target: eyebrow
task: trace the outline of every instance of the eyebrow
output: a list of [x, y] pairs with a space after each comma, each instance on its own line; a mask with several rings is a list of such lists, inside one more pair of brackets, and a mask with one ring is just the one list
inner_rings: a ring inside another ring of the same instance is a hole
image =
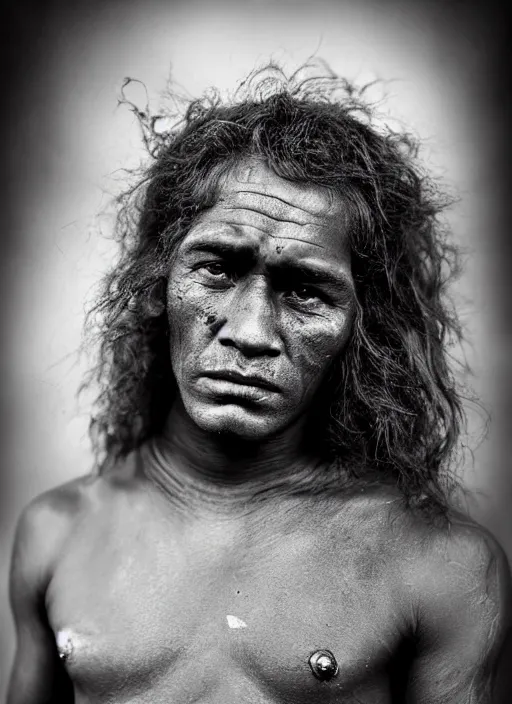
[[256, 259], [256, 246], [246, 243], [233, 241], [231, 242], [220, 239], [210, 240], [202, 239], [189, 245], [185, 250], [189, 253], [202, 252], [216, 254], [222, 256], [230, 257], [239, 256]]

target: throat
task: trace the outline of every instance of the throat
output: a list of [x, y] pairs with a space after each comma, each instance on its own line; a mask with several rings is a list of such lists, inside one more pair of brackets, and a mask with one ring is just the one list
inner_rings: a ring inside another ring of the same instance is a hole
[[294, 429], [267, 442], [249, 443], [236, 438], [205, 433], [191, 422], [184, 421], [180, 414], [172, 414], [162, 435], [151, 440], [141, 448], [142, 467], [145, 474], [168, 498], [171, 502], [189, 512], [221, 514], [248, 513], [264, 503], [294, 495], [313, 492], [319, 478], [318, 472], [325, 473], [326, 469], [316, 459], [305, 452], [300, 442], [301, 432]]

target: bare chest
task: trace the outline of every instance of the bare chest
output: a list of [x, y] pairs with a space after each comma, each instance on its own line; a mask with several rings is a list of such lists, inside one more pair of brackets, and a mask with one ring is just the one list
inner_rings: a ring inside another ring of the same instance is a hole
[[[86, 692], [93, 701], [117, 701], [129, 694], [136, 701], [159, 701], [158, 694], [170, 701], [218, 701], [236, 701], [235, 691], [243, 682], [253, 693], [246, 701], [351, 701], [352, 693], [375, 690], [385, 702], [386, 667], [401, 638], [403, 625], [397, 617], [396, 594], [385, 567], [385, 559], [362, 545], [347, 545], [333, 537], [320, 540], [302, 533], [260, 537], [242, 545], [224, 544], [213, 535], [198, 541], [177, 530], [158, 535], [149, 528], [127, 535], [80, 540], [60, 564], [52, 582], [49, 598], [49, 617], [67, 667], [79, 691]], [[317, 662], [324, 650], [332, 665], [325, 673]]]

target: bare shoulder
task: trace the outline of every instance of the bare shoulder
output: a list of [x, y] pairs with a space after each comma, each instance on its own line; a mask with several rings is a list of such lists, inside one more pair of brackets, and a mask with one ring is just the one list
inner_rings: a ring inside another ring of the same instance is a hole
[[505, 592], [510, 585], [510, 573], [507, 558], [500, 544], [490, 531], [468, 516], [451, 509], [445, 516], [429, 514], [408, 508], [397, 491], [390, 487], [381, 487], [370, 493], [361, 502], [364, 522], [368, 522], [371, 530], [379, 529], [380, 540], [396, 547], [397, 558], [401, 558], [410, 577], [416, 576], [425, 587], [432, 582], [438, 587], [445, 581], [458, 590], [468, 578], [474, 586], [478, 581], [489, 585], [492, 578]]
[[18, 521], [14, 544], [12, 566], [14, 575], [21, 575], [40, 584], [48, 583], [56, 563], [68, 542], [72, 540], [80, 525], [92, 520], [96, 520], [99, 514], [109, 515], [117, 499], [128, 492], [132, 494], [141, 481], [137, 473], [137, 464], [134, 458], [130, 456], [101, 474], [88, 474], [56, 487], [36, 497], [23, 510]]
[[353, 513], [352, 528], [356, 529], [360, 544], [373, 545], [378, 554], [383, 555], [393, 574], [400, 583], [404, 603], [410, 604], [410, 612], [416, 625], [441, 619], [453, 620], [463, 611], [467, 614], [471, 613], [475, 629], [480, 621], [483, 629], [492, 624], [494, 629], [503, 629], [512, 619], [512, 591], [510, 570], [506, 555], [496, 538], [483, 526], [461, 513], [452, 510], [444, 517], [432, 517], [406, 507], [397, 490], [391, 487], [377, 487], [361, 493], [350, 502], [349, 513]]
[[466, 662], [494, 663], [499, 656], [512, 623], [512, 582], [507, 558], [497, 539], [485, 528], [472, 519], [452, 511], [440, 525], [408, 517], [410, 539], [406, 546], [402, 570], [404, 584], [408, 585], [408, 594], [415, 631], [421, 649], [425, 652], [436, 651], [444, 647], [465, 654]]
[[91, 475], [87, 475], [47, 491], [34, 498], [23, 510], [18, 520], [13, 548], [12, 567], [13, 577], [17, 585], [21, 581], [31, 582], [33, 586], [44, 587], [51, 577], [52, 568], [63, 546], [65, 540], [70, 534], [73, 524], [87, 511], [96, 479]]
[[418, 520], [410, 534], [417, 536], [415, 544], [422, 546], [416, 556], [410, 559], [411, 575], [415, 584], [418, 580], [426, 599], [430, 593], [456, 594], [459, 600], [472, 591], [473, 599], [477, 594], [484, 595], [489, 599], [504, 604], [510, 600], [511, 581], [507, 558], [497, 539], [486, 528], [467, 516], [451, 511], [443, 522], [438, 524]]
[[16, 536], [16, 544], [24, 548], [32, 547], [36, 550], [40, 550], [47, 555], [53, 553], [61, 547], [63, 541], [70, 533], [74, 526], [102, 508], [107, 510], [118, 495], [128, 488], [132, 489], [139, 480], [137, 476], [137, 466], [134, 457], [130, 456], [105, 469], [102, 473], [91, 473], [81, 476], [47, 491], [34, 498], [23, 510], [18, 521]]
[[407, 508], [400, 501], [386, 503], [387, 517], [382, 517], [393, 540], [397, 542], [402, 560], [402, 570], [407, 580], [424, 600], [435, 600], [438, 595], [455, 594], [459, 601], [470, 592], [475, 596], [479, 593], [505, 604], [511, 595], [511, 584], [509, 564], [503, 549], [491, 532], [467, 515], [451, 510], [444, 516], [429, 516]]

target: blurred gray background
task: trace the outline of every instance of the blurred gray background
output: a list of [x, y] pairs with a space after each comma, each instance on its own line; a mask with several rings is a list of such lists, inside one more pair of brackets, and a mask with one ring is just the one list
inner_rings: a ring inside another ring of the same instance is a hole
[[[122, 168], [137, 165], [144, 156], [137, 124], [127, 108], [116, 108], [123, 77], [131, 76], [145, 82], [153, 107], [157, 108], [171, 68], [174, 79], [194, 97], [211, 85], [232, 91], [252, 68], [274, 59], [292, 70], [313, 54], [326, 59], [334, 70], [360, 84], [378, 78], [388, 81], [383, 109], [424, 140], [423, 157], [430, 169], [444, 180], [459, 199], [449, 215], [455, 238], [468, 252], [466, 271], [454, 291], [471, 345], [467, 352], [475, 373], [473, 386], [490, 413], [491, 425], [487, 437], [479, 442], [484, 427], [479, 413], [470, 407], [469, 442], [475, 450], [460, 471], [471, 493], [470, 512], [494, 532], [512, 557], [512, 475], [508, 458], [512, 441], [508, 432], [510, 334], [504, 216], [505, 199], [501, 164], [505, 118], [497, 93], [496, 60], [499, 20], [488, 15], [489, 6], [425, 3], [320, 0], [314, 3], [250, 1], [244, 3], [189, 0], [185, 2], [105, 2], [72, 7], [70, 3], [19, 3], [2, 29], [5, 37], [3, 132], [2, 233], [2, 464], [0, 510], [0, 701], [5, 687], [14, 649], [14, 633], [7, 602], [8, 571], [14, 526], [22, 507], [38, 493], [90, 470], [91, 458], [87, 437], [87, 403], [78, 404], [74, 397], [87, 364], [78, 357], [85, 306], [114, 252], [106, 237], [112, 224], [111, 196], [124, 185]], [[130, 95], [143, 104], [146, 97], [139, 87]]]

